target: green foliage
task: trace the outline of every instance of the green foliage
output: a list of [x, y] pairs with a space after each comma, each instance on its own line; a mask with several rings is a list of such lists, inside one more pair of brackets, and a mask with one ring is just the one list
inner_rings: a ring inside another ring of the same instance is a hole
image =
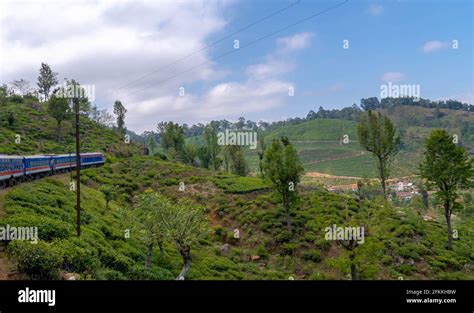
[[239, 145], [229, 145], [228, 147], [227, 145], [224, 153], [228, 154], [228, 158], [229, 157], [231, 162], [230, 167], [232, 173], [236, 175], [245, 176], [246, 176], [248, 171], [248, 167], [241, 148]]
[[62, 259], [61, 252], [55, 247], [52, 244], [40, 241], [36, 244], [24, 241], [14, 241], [9, 244], [8, 249], [9, 253], [16, 259], [18, 268], [21, 271], [29, 275], [33, 279], [38, 279], [42, 280], [47, 279], [56, 279], [58, 276], [58, 270], [61, 264]]
[[103, 194], [105, 198], [106, 204], [106, 208], [108, 208], [109, 204], [109, 203], [113, 198], [115, 194], [114, 189], [112, 186], [109, 185], [105, 185], [101, 187], [100, 190]]
[[233, 193], [240, 194], [253, 192], [255, 191], [268, 189], [272, 186], [260, 178], [250, 177], [244, 177], [225, 174], [219, 174], [214, 177], [213, 181], [216, 185], [218, 187], [229, 193]]
[[[33, 100], [26, 100], [19, 96], [22, 101], [19, 103], [12, 101], [9, 97], [0, 110], [0, 154], [15, 154], [19, 155], [40, 154], [57, 154], [68, 153], [75, 150], [74, 133], [73, 128], [69, 119], [61, 121], [61, 143], [58, 143], [57, 125], [57, 121], [48, 114], [48, 103], [39, 103]], [[89, 152], [107, 152], [111, 155], [120, 156], [130, 156], [139, 154], [141, 151], [139, 147], [134, 144], [125, 144], [123, 138], [108, 128], [101, 125], [82, 115], [80, 119], [81, 127], [81, 150]], [[21, 135], [21, 144], [15, 143], [16, 134]], [[14, 116], [14, 123], [9, 125], [8, 120], [9, 116]]]
[[222, 162], [222, 161], [218, 156], [222, 147], [218, 144], [217, 125], [213, 120], [204, 130], [204, 136], [206, 143], [207, 151], [209, 155], [209, 161], [215, 170], [218, 170]]
[[458, 146], [453, 142], [453, 138], [444, 130], [434, 130], [426, 141], [425, 145], [426, 149], [424, 162], [420, 166], [420, 170], [422, 177], [426, 179], [428, 188], [437, 190], [436, 194], [444, 201], [454, 202], [457, 196], [457, 189], [460, 187], [469, 187], [473, 185], [474, 170], [473, 166], [474, 160], [469, 158], [465, 148]]
[[44, 99], [47, 101], [49, 97], [51, 89], [54, 85], [58, 83], [57, 77], [57, 73], [54, 73], [48, 64], [44, 63], [41, 63], [41, 67], [39, 73], [38, 79], [38, 83], [37, 84], [39, 89], [39, 93], [43, 95]]
[[470, 187], [474, 185], [474, 159], [470, 159], [465, 149], [456, 145], [453, 141], [453, 138], [444, 130], [439, 129], [432, 132], [425, 144], [426, 147], [425, 158], [422, 164], [420, 164], [420, 171], [421, 175], [427, 182], [428, 189], [436, 189], [436, 195], [443, 203], [448, 229], [448, 249], [452, 249], [452, 239], [451, 216], [452, 212], [455, 208], [460, 206], [456, 201], [458, 194], [458, 188], [463, 187]]
[[291, 211], [298, 199], [296, 187], [304, 170], [300, 160], [294, 148], [286, 137], [283, 137], [279, 140], [273, 140], [272, 144], [265, 152], [263, 163], [263, 173], [265, 178], [270, 181], [277, 192], [278, 192], [282, 199], [284, 209], [287, 215], [287, 224], [289, 232], [292, 233], [291, 220]]
[[54, 219], [46, 216], [36, 214], [20, 213], [8, 217], [4, 219], [0, 220], [0, 225], [4, 227], [8, 225], [12, 227], [38, 227], [38, 235], [39, 239], [46, 241], [51, 241], [56, 238], [66, 238], [73, 234], [73, 228], [69, 225], [63, 221]]
[[148, 145], [150, 155], [155, 155], [155, 152], [157, 148], [157, 144], [155, 139], [154, 136], [150, 136], [147, 143]]
[[371, 153], [376, 157], [378, 164], [378, 170], [381, 181], [384, 196], [386, 196], [386, 180], [390, 174], [390, 163], [398, 152], [400, 145], [400, 137], [396, 135], [396, 128], [388, 117], [384, 116], [379, 112], [375, 113], [369, 110], [367, 115], [363, 114], [361, 115], [359, 123], [357, 127], [358, 131], [358, 135], [361, 146]]
[[184, 148], [184, 132], [182, 127], [178, 123], [168, 122], [162, 125], [161, 136], [161, 146], [167, 151], [173, 148], [175, 156], [173, 154], [171, 159], [182, 160]]
[[127, 112], [126, 108], [125, 108], [121, 102], [122, 101], [117, 100], [114, 104], [114, 113], [117, 117], [117, 128], [118, 132], [122, 137], [124, 136], [126, 132], [125, 123], [125, 115]]
[[57, 96], [53, 94], [49, 100], [48, 103], [48, 111], [49, 115], [55, 119], [57, 123], [57, 139], [59, 143], [61, 140], [61, 122], [68, 118], [69, 109], [69, 105], [67, 99], [62, 97], [57, 97]]

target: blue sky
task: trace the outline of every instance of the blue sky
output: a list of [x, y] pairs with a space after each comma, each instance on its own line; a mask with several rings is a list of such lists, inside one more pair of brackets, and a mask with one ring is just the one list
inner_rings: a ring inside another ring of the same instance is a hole
[[[235, 72], [235, 77], [242, 78], [245, 67], [258, 61], [263, 61], [264, 56], [275, 49], [275, 38], [306, 32], [314, 34], [308, 47], [292, 57], [297, 66], [294, 71], [284, 76], [295, 84], [295, 96], [287, 101], [286, 105], [269, 115], [273, 119], [285, 116], [303, 116], [311, 109], [316, 110], [320, 105], [326, 108], [339, 108], [357, 103], [364, 97], [379, 96], [383, 75], [388, 72], [401, 73], [404, 77], [396, 82], [400, 84], [420, 84], [422, 97], [432, 99], [457, 98], [473, 102], [473, 49], [472, 45], [473, 31], [473, 1], [406, 1], [351, 1], [314, 19], [275, 35], [220, 61]], [[237, 36], [241, 42], [251, 41], [342, 1], [301, 1], [300, 3], [250, 31]], [[255, 1], [242, 1], [229, 16], [232, 22], [228, 29], [237, 29], [278, 8], [287, 6], [289, 1]], [[441, 41], [439, 49], [423, 50], [424, 43]], [[345, 50], [342, 43], [345, 39], [349, 40], [349, 49]], [[458, 49], [452, 49], [452, 40], [458, 40]], [[226, 50], [216, 48], [215, 56]], [[233, 44], [229, 40], [225, 45]]]
[[[474, 104], [473, 77], [473, 0], [394, 0], [372, 1], [351, 0], [310, 20], [284, 30], [244, 48], [233, 50], [234, 40], [239, 40], [241, 47], [345, 1], [301, 0], [217, 0], [104, 1], [78, 0], [67, 2], [56, 0], [30, 1], [0, 0], [0, 83], [9, 83], [15, 79], [24, 78], [35, 84], [41, 62], [48, 63], [60, 78], [74, 78], [83, 85], [94, 86], [96, 93], [91, 97], [99, 108], [111, 111], [115, 100], [121, 100], [127, 110], [126, 123], [129, 128], [138, 132], [156, 129], [157, 122], [170, 120], [190, 124], [224, 118], [235, 121], [240, 115], [256, 121], [260, 119], [270, 121], [306, 115], [309, 110], [340, 108], [360, 103], [361, 98], [379, 96], [382, 83], [420, 85], [421, 97], [435, 100], [451, 98]], [[205, 46], [290, 5], [287, 10], [207, 48]], [[349, 49], [343, 49], [343, 40], [349, 40]], [[288, 96], [289, 88], [294, 88], [294, 96]], [[457, 40], [458, 48], [453, 50], [453, 40]]]

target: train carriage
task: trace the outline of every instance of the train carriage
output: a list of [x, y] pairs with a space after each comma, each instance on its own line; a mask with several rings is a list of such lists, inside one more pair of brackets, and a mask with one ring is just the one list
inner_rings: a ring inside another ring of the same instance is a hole
[[105, 163], [105, 159], [103, 154], [101, 153], [84, 153], [82, 154], [81, 155], [81, 167], [84, 166], [101, 165]]
[[[22, 156], [0, 155], [0, 188], [13, 185], [18, 181], [28, 180], [53, 174], [63, 172], [67, 170], [76, 168], [76, 154], [62, 154], [60, 155], [42, 155]], [[95, 153], [81, 153], [81, 168], [104, 165], [105, 161], [104, 153], [93, 152]]]
[[46, 173], [46, 174], [51, 172], [53, 168], [53, 161], [52, 156], [40, 155], [35, 155], [31, 156], [26, 156], [24, 157], [24, 161], [25, 175], [29, 175], [42, 173]]
[[0, 155], [0, 181], [4, 181], [20, 177], [24, 175], [24, 170], [23, 157], [19, 156]]
[[76, 167], [76, 156], [73, 154], [63, 154], [59, 155], [55, 155], [53, 156], [54, 166], [54, 170], [59, 170], [68, 169]]

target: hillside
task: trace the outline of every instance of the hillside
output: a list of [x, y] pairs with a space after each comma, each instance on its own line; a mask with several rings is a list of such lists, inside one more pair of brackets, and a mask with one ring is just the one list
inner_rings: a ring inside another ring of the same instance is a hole
[[[75, 151], [75, 133], [73, 116], [69, 119], [62, 122], [61, 129], [62, 140], [58, 143], [56, 133], [56, 121], [47, 114], [47, 107], [45, 103], [40, 103], [34, 100], [28, 99], [16, 98], [23, 101], [19, 102], [10, 101], [0, 104], [0, 154], [68, 153]], [[82, 115], [80, 119], [81, 126], [80, 130], [81, 136], [81, 150], [89, 152], [109, 152], [115, 155], [132, 155], [140, 153], [141, 149], [136, 144], [126, 144], [122, 138], [110, 129], [99, 124]], [[16, 143], [17, 135], [20, 135], [20, 142]]]
[[[325, 239], [325, 228], [348, 223], [357, 218], [369, 231], [364, 244], [357, 248], [356, 262], [361, 279], [474, 279], [474, 209], [467, 195], [463, 200], [466, 204], [465, 210], [453, 217], [453, 226], [460, 232], [452, 251], [445, 249], [445, 221], [434, 199], [430, 210], [422, 209], [416, 201], [396, 207], [377, 198], [358, 200], [354, 194], [337, 194], [313, 185], [299, 187], [301, 198], [293, 217], [294, 232], [290, 235], [285, 226], [285, 215], [278, 198], [267, 182], [255, 177], [241, 177], [150, 157], [138, 155], [139, 147], [125, 144], [114, 132], [83, 117], [83, 149], [106, 152], [108, 160], [103, 167], [82, 170], [82, 234], [79, 239], [75, 233], [75, 193], [69, 190], [69, 174], [58, 175], [8, 188], [0, 193], [0, 226], [38, 225], [40, 241], [36, 244], [23, 241], [1, 242], [5, 249], [0, 249], [0, 265], [0, 270], [11, 271], [16, 268], [30, 279], [57, 279], [66, 273], [73, 273], [80, 279], [174, 279], [181, 270], [182, 262], [174, 244], [166, 241], [162, 250], [154, 249], [151, 270], [145, 268], [146, 246], [140, 233], [130, 216], [134, 214], [135, 197], [150, 188], [174, 201], [186, 198], [191, 204], [205, 206], [209, 232], [191, 250], [192, 266], [187, 279], [315, 279], [349, 279], [350, 267], [347, 251], [338, 242]], [[64, 153], [72, 144], [70, 122], [65, 123], [63, 130], [64, 144], [56, 143], [53, 120], [47, 117], [41, 103], [9, 103], [2, 107], [0, 130], [3, 153]], [[288, 133], [290, 139], [305, 138], [295, 142], [305, 163], [309, 164], [316, 157], [320, 164], [355, 159], [360, 150], [356, 144], [339, 145], [341, 122], [336, 120], [316, 120], [268, 134], [273, 137]], [[105, 186], [113, 187], [114, 195], [108, 207], [101, 189]], [[10, 137], [17, 132], [26, 138], [19, 146]], [[15, 122], [11, 125], [4, 119], [9, 111], [14, 112]], [[344, 123], [349, 135], [354, 134], [354, 123]], [[326, 141], [326, 146], [312, 146], [311, 139]], [[321, 161], [335, 153], [340, 155], [339, 160]], [[7, 272], [0, 273], [0, 277], [16, 277]], [[361, 163], [354, 163], [353, 172], [357, 171]], [[350, 174], [342, 164], [340, 170]], [[236, 229], [239, 233], [238, 239], [234, 236]], [[185, 190], [179, 189], [183, 182]]]
[[[376, 202], [359, 202], [347, 196], [329, 193], [321, 189], [303, 189], [300, 207], [294, 218], [295, 234], [292, 240], [285, 231], [283, 213], [277, 200], [265, 185], [252, 178], [240, 178], [147, 157], [133, 157], [96, 169], [85, 170], [83, 177], [83, 235], [78, 239], [74, 232], [74, 193], [69, 192], [67, 177], [54, 177], [21, 185], [7, 191], [1, 209], [5, 215], [0, 224], [22, 225], [26, 222], [41, 225], [39, 245], [22, 242], [8, 244], [8, 250], [24, 269], [32, 270], [27, 260], [29, 255], [37, 255], [37, 262], [48, 262], [44, 274], [46, 278], [55, 278], [60, 270], [77, 273], [83, 278], [102, 279], [173, 279], [179, 272], [182, 263], [173, 244], [165, 244], [163, 254], [155, 250], [152, 272], [144, 269], [145, 246], [137, 233], [125, 238], [124, 231], [131, 228], [130, 221], [124, 218], [124, 210], [129, 210], [133, 196], [149, 187], [174, 199], [186, 198], [197, 204], [204, 204], [208, 211], [210, 234], [193, 251], [193, 263], [188, 279], [287, 279], [291, 276], [296, 279], [345, 279], [348, 271], [346, 251], [335, 243], [324, 239], [324, 228], [333, 224], [343, 224], [347, 214], [351, 215], [360, 210], [371, 212], [366, 222], [370, 233], [360, 251], [358, 262], [362, 279], [434, 279], [438, 278], [461, 279], [472, 278], [474, 233], [467, 231], [473, 227], [473, 219], [455, 218], [455, 226], [463, 235], [456, 241], [454, 251], [444, 250], [445, 241], [443, 217], [435, 212], [423, 212], [435, 217], [432, 221], [425, 221], [419, 212], [408, 209], [395, 209]], [[102, 184], [116, 184], [117, 197], [106, 210], [104, 197], [98, 190]], [[180, 192], [178, 186], [181, 181], [186, 184], [186, 192]], [[240, 231], [240, 239], [232, 237], [235, 229]], [[230, 246], [230, 252], [223, 252], [224, 243]]]
[[[348, 120], [320, 119], [314, 119], [295, 125], [281, 127], [269, 133], [265, 133], [265, 141], [269, 142], [274, 138], [285, 136], [295, 145], [303, 162], [306, 172], [316, 172], [344, 176], [367, 177], [376, 177], [375, 162], [372, 156], [360, 147], [357, 136], [356, 123]], [[458, 135], [459, 143], [465, 147], [474, 156], [474, 113], [463, 111], [444, 109], [439, 110], [412, 106], [396, 106], [389, 109], [382, 109], [381, 113], [388, 116], [397, 127], [403, 143], [403, 147], [394, 161], [392, 173], [394, 177], [400, 177], [412, 175], [416, 170], [421, 159], [424, 140], [433, 129], [440, 128], [446, 129], [454, 135]], [[255, 169], [258, 165], [258, 159], [255, 151], [246, 149], [246, 157], [251, 168]], [[349, 144], [342, 144], [342, 135], [348, 135]]]

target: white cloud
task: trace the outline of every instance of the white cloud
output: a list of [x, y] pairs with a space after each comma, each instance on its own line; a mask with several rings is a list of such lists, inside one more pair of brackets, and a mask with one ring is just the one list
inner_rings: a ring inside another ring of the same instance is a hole
[[256, 82], [249, 80], [243, 83], [235, 82], [228, 82], [219, 84], [213, 87], [203, 95], [187, 94], [183, 97], [177, 96], [168, 96], [150, 99], [133, 105], [132, 110], [133, 114], [127, 117], [127, 122], [130, 128], [139, 131], [150, 129], [150, 125], [154, 128], [158, 120], [171, 120], [182, 123], [187, 123], [206, 122], [212, 119], [219, 119], [224, 118], [233, 119], [244, 114], [263, 112], [283, 105], [288, 95], [289, 88], [293, 84], [278, 80], [272, 81]]
[[279, 52], [284, 53], [292, 52], [304, 49], [309, 46], [311, 39], [314, 35], [313, 33], [308, 32], [304, 32], [302, 33], [298, 33], [292, 36], [291, 36], [280, 38], [277, 41]]
[[[280, 38], [276, 39], [277, 48], [273, 54], [269, 54], [264, 58], [264, 62], [250, 65], [245, 69], [246, 79], [242, 82], [233, 81], [220, 83], [210, 88], [202, 94], [188, 94], [184, 97], [180, 97], [175, 93], [172, 97], [157, 98], [137, 104], [139, 108], [129, 120], [132, 128], [143, 130], [145, 125], [156, 122], [156, 116], [160, 116], [160, 120], [171, 120], [188, 123], [203, 122], [216, 118], [223, 118], [234, 119], [245, 114], [264, 112], [283, 105], [289, 98], [290, 87], [295, 88], [294, 84], [282, 79], [282, 75], [293, 71], [296, 66], [292, 59], [291, 52], [295, 52], [308, 46], [311, 35], [307, 33], [300, 33], [289, 37]], [[331, 88], [343, 88], [339, 85], [335, 85]]]
[[403, 73], [397, 72], [387, 72], [382, 75], [381, 80], [388, 82], [390, 81], [393, 82], [397, 82], [403, 80], [405, 76]]
[[449, 47], [449, 43], [448, 42], [444, 42], [437, 40], [433, 40], [435, 41], [429, 41], [424, 44], [422, 48], [423, 52], [426, 53], [430, 53], [438, 51]]
[[248, 76], [256, 80], [260, 80], [273, 77], [290, 72], [296, 67], [293, 62], [286, 60], [287, 61], [277, 59], [271, 55], [268, 55], [265, 63], [256, 64], [251, 66], [247, 67], [246, 72]]
[[378, 4], [371, 4], [368, 9], [367, 12], [372, 15], [376, 16], [381, 15], [384, 11], [384, 7], [382, 5]]
[[[133, 2], [93, 1], [81, 0], [70, 2], [52, 0], [46, 5], [40, 2], [8, 1], [0, 1], [0, 66], [2, 70], [0, 74], [0, 82], [9, 82], [20, 77], [35, 82], [41, 62], [45, 62], [51, 65], [54, 71], [59, 72], [59, 78], [67, 77], [74, 78], [84, 84], [95, 84], [98, 98], [110, 90], [134, 80], [155, 69], [160, 68], [186, 55], [205, 47], [209, 36], [221, 31], [226, 24], [221, 12], [226, 8], [227, 1], [217, 1], [210, 3], [203, 1], [169, 2], [145, 1], [138, 3]], [[209, 58], [208, 51], [204, 50], [185, 60], [156, 73], [137, 83], [135, 87], [163, 80]], [[211, 62], [181, 77], [178, 84], [221, 77], [222, 72]], [[160, 86], [162, 92], [171, 86]], [[114, 99], [101, 99], [109, 102]], [[129, 87], [122, 92], [130, 91]], [[147, 96], [145, 91], [140, 95]]]
[[[35, 84], [41, 62], [47, 63], [59, 74], [58, 78], [74, 78], [82, 84], [95, 85], [96, 98], [99, 108], [111, 109], [114, 100], [120, 99], [127, 109], [126, 124], [129, 129], [139, 131], [155, 129], [158, 121], [173, 120], [182, 123], [204, 122], [214, 118], [226, 118], [233, 119], [244, 114], [269, 110], [284, 104], [288, 97], [288, 89], [294, 85], [281, 77], [296, 68], [290, 53], [304, 49], [309, 45], [312, 33], [302, 33], [277, 39], [275, 52], [264, 57], [262, 63], [250, 65], [245, 70], [246, 77], [242, 81], [212, 82], [226, 78], [228, 70], [214, 62], [210, 62], [212, 49], [205, 49], [186, 59], [171, 65], [167, 65], [206, 46], [212, 36], [223, 32], [226, 24], [223, 14], [233, 2], [225, 0], [212, 2], [202, 1], [178, 1], [160, 2], [156, 1], [130, 2], [97, 1], [79, 0], [71, 2], [52, 0], [46, 5], [42, 3], [1, 0], [0, 8], [0, 83], [7, 83], [19, 78], [24, 78]], [[166, 67], [134, 83], [129, 84], [149, 72]], [[180, 86], [187, 88], [184, 98], [178, 95]], [[205, 62], [202, 66], [189, 70]]]

